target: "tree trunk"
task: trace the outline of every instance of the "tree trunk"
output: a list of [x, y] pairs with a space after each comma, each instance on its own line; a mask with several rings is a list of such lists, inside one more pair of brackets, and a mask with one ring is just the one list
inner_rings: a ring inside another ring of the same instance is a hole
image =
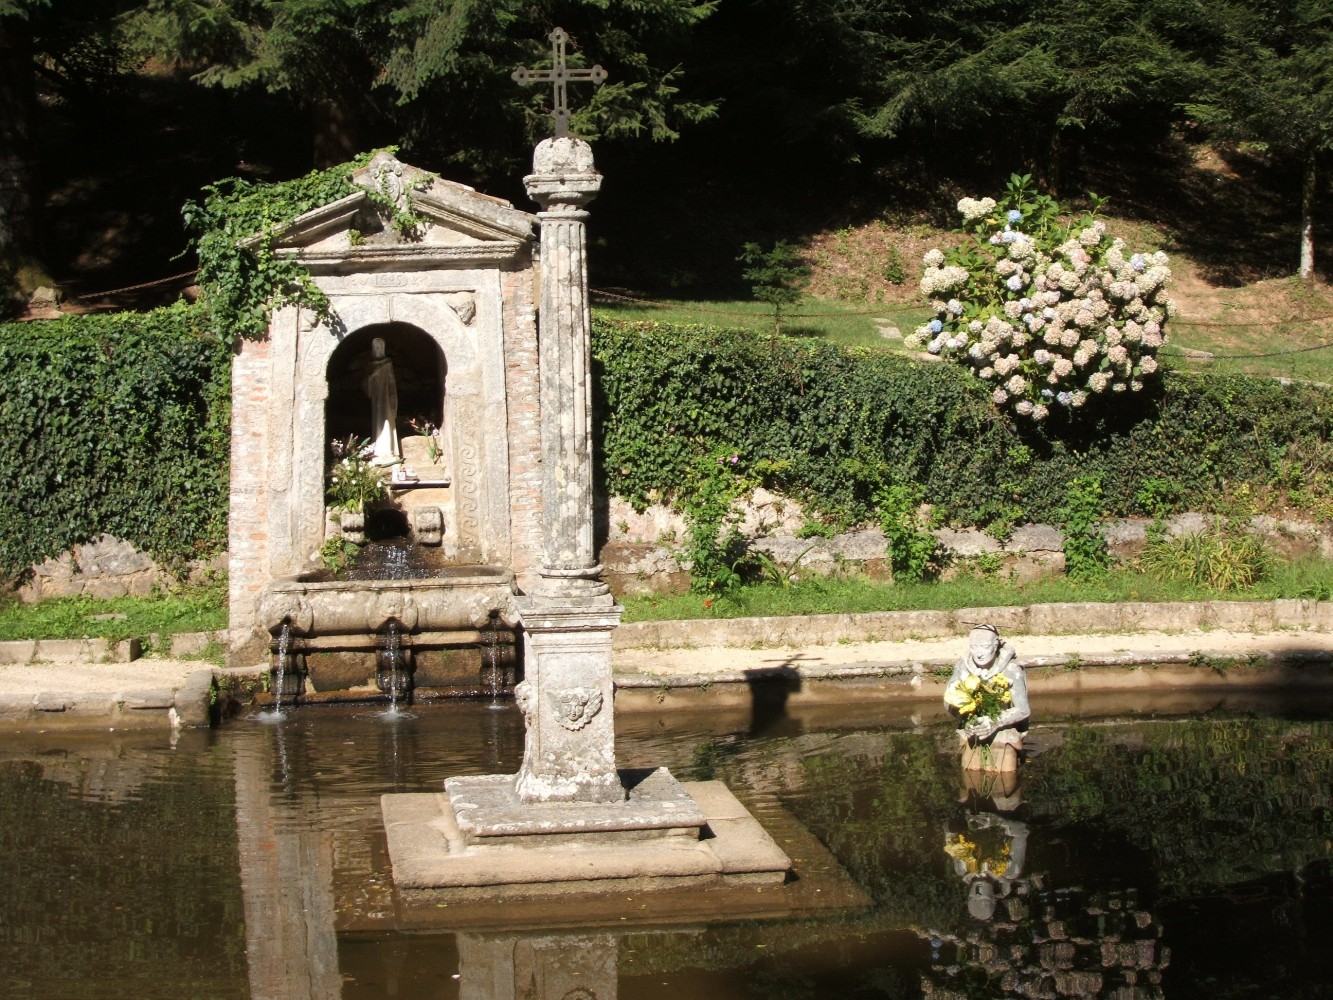
[[25, 18], [0, 16], [0, 264], [14, 264], [21, 259], [36, 256], [36, 168], [33, 141], [33, 127], [36, 107], [31, 30]]
[[327, 168], [350, 160], [360, 151], [357, 145], [357, 124], [346, 104], [335, 97], [316, 98], [313, 104], [312, 113], [314, 147], [313, 154], [316, 168]]
[[1301, 243], [1299, 273], [1301, 280], [1307, 283], [1314, 283], [1314, 207], [1317, 183], [1317, 171], [1316, 152], [1311, 150], [1307, 153], [1302, 186], [1301, 222]]

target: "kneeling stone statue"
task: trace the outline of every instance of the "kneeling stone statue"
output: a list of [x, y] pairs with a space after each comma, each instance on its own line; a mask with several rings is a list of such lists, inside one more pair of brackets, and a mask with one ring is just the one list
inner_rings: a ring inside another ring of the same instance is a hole
[[980, 624], [970, 631], [968, 652], [955, 665], [945, 690], [944, 700], [950, 711], [961, 723], [957, 731], [961, 743], [965, 770], [1011, 771], [1017, 768], [1030, 713], [1024, 672], [1011, 645], [1001, 640], [996, 627]]

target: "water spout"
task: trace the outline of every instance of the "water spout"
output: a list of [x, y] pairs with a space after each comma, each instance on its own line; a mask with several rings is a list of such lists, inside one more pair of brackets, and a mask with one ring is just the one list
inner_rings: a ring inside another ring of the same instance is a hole
[[398, 625], [397, 620], [391, 619], [386, 626], [386, 655], [389, 662], [390, 674], [389, 688], [391, 705], [390, 710], [396, 713], [399, 688], [399, 664], [401, 653]]
[[282, 699], [286, 678], [287, 662], [290, 643], [291, 624], [289, 620], [284, 620], [280, 628], [275, 670], [275, 712], [280, 716], [282, 709]]
[[399, 701], [408, 698], [412, 687], [410, 649], [405, 649], [402, 640], [403, 625], [396, 619], [388, 619], [378, 642], [379, 647], [376, 680], [379, 689], [390, 697], [389, 715], [399, 715]]
[[487, 627], [481, 629], [482, 641], [481, 649], [483, 660], [482, 682], [484, 690], [489, 696], [491, 709], [498, 709], [504, 707], [500, 700], [503, 684], [500, 667], [498, 624], [493, 613]]

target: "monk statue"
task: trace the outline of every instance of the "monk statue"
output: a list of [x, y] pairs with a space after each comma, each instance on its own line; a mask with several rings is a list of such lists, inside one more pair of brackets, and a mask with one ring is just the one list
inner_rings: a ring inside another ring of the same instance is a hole
[[964, 769], [1003, 772], [1016, 770], [1030, 713], [1024, 672], [1011, 645], [1001, 640], [996, 627], [989, 625], [979, 625], [970, 630], [968, 651], [955, 666], [945, 690], [944, 699], [950, 711], [959, 721], [958, 735], [961, 743]]
[[393, 465], [403, 461], [397, 430], [397, 392], [392, 360], [387, 356], [384, 338], [377, 337], [372, 340], [370, 369], [362, 380], [362, 387], [371, 402], [371, 435], [372, 461], [378, 465]]

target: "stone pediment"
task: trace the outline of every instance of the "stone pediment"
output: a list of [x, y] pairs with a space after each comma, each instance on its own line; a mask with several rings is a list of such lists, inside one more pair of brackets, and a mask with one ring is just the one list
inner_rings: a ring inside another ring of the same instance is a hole
[[409, 207], [422, 222], [418, 232], [406, 239], [394, 230], [389, 213], [365, 192], [357, 192], [297, 217], [278, 239], [279, 252], [294, 253], [311, 271], [358, 271], [499, 263], [521, 254], [534, 239], [536, 217], [513, 207], [510, 203], [410, 166], [383, 152], [353, 176], [354, 184], [379, 191], [402, 207]]

